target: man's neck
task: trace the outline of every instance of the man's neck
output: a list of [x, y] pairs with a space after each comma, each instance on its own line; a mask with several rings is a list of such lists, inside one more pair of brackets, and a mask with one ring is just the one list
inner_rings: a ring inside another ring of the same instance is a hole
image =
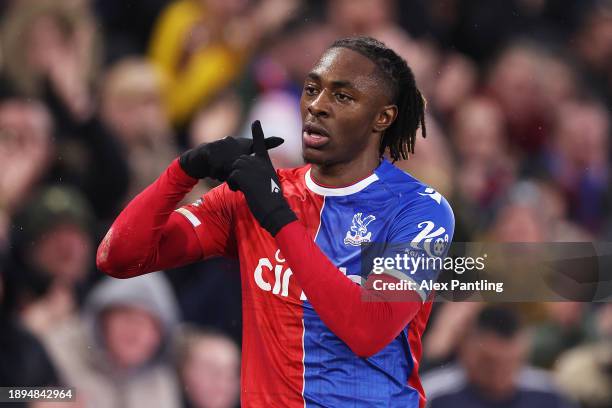
[[371, 175], [380, 163], [380, 159], [376, 157], [372, 159], [356, 161], [345, 163], [341, 163], [330, 165], [312, 164], [311, 177], [317, 184], [328, 187], [345, 187], [356, 183], [366, 178]]

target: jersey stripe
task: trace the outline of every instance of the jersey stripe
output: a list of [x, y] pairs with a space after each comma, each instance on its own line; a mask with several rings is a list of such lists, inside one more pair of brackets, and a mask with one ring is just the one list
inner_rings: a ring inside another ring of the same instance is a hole
[[[304, 395], [306, 387], [306, 363], [305, 365], [306, 355], [305, 341], [306, 331], [306, 325], [303, 317], [302, 320], [303, 329], [302, 340], [302, 344], [303, 354], [302, 358], [303, 368], [303, 380], [302, 397], [304, 400], [304, 408], [308, 407], [307, 406], [305, 395]], [[325, 196], [323, 196], [322, 204], [319, 213], [319, 222], [314, 238], [315, 243], [321, 228], [322, 222], [322, 216], [326, 203]], [[310, 177], [306, 177], [307, 180]]]
[[183, 215], [193, 226], [193, 227], [197, 227], [202, 224], [201, 223], [199, 219], [192, 213], [187, 209], [183, 207], [176, 209], [175, 211]]

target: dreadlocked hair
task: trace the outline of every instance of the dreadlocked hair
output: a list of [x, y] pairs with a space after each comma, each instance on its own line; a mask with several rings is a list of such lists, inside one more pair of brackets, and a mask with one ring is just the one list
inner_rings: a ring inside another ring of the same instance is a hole
[[398, 107], [398, 113], [394, 122], [384, 131], [379, 150], [381, 157], [387, 148], [393, 161], [407, 159], [410, 154], [414, 154], [417, 131], [420, 127], [422, 136], [426, 138], [425, 115], [425, 109], [426, 101], [417, 87], [413, 73], [405, 60], [380, 41], [370, 37], [360, 36], [341, 39], [334, 42], [329, 48], [347, 48], [359, 53], [374, 62], [381, 73], [392, 95], [392, 102]]

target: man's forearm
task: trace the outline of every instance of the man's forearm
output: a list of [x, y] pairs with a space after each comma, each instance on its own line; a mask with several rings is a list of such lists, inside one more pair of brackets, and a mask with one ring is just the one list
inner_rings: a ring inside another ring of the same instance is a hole
[[97, 257], [97, 267], [109, 275], [120, 278], [128, 278], [164, 268], [195, 261], [202, 256], [197, 238], [182, 216], [176, 214], [172, 215], [178, 204], [199, 180], [188, 176], [181, 168], [176, 159], [156, 181], [133, 199], [119, 215], [98, 248]]
[[345, 277], [331, 262], [319, 248], [299, 221], [295, 221], [283, 227], [276, 236], [276, 242], [302, 289], [322, 321], [360, 357], [368, 357], [378, 352], [393, 340], [418, 312], [421, 306], [420, 296], [414, 291], [414, 301], [383, 301]]

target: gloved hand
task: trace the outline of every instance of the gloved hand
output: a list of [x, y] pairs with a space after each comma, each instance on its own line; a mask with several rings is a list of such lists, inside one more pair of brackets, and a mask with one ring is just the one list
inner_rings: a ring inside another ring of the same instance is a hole
[[[180, 156], [179, 161], [181, 168], [190, 176], [194, 178], [203, 178], [210, 177], [221, 181], [225, 181], [229, 175], [232, 163], [242, 155], [250, 155], [253, 151], [253, 141], [245, 138], [236, 138], [228, 136], [222, 139], [209, 143], [205, 143], [198, 146], [185, 152]], [[274, 148], [282, 144], [284, 140], [278, 137], [271, 137], [263, 140], [264, 150]]]
[[259, 223], [265, 229], [274, 237], [284, 225], [298, 219], [291, 209], [283, 196], [279, 180], [269, 157], [266, 147], [264, 136], [259, 120], [252, 123], [253, 147], [254, 156], [244, 155], [240, 156], [232, 165], [232, 170], [227, 180], [228, 185], [232, 191], [241, 190], [244, 194], [248, 205], [252, 213]]

